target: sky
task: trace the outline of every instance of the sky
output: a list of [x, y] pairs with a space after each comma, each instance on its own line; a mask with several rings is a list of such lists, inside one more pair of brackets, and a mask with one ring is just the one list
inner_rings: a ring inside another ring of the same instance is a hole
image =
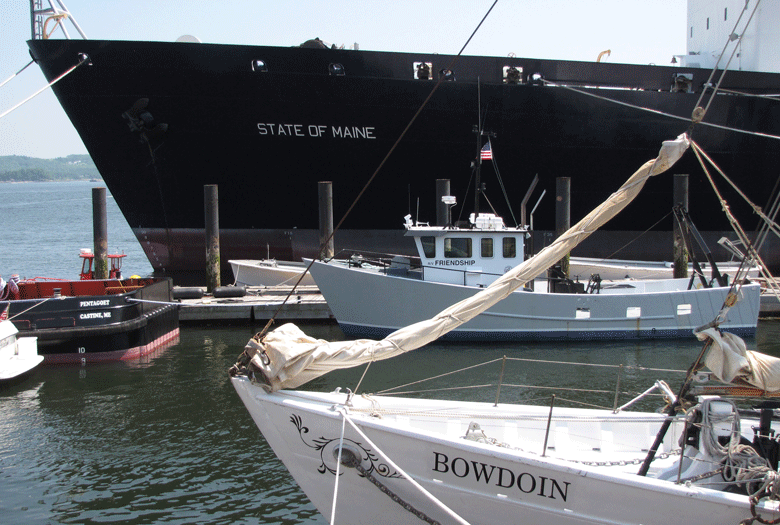
[[[89, 39], [172, 41], [183, 35], [194, 35], [203, 42], [287, 46], [295, 46], [315, 36], [338, 46], [358, 43], [360, 49], [370, 50], [454, 54], [459, 51], [495, 0], [220, 0], [62, 0]], [[518, 56], [548, 59], [595, 61], [602, 51], [612, 51], [602, 62], [669, 65], [673, 56], [686, 53], [686, 0], [499, 0], [463, 54], [471, 55]], [[0, 120], [0, 154], [47, 158], [86, 153], [86, 149], [49, 88]], [[0, 84], [31, 62], [26, 41], [31, 38], [30, 3], [26, 0], [1, 0], [0, 5]], [[0, 115], [47, 85], [44, 76], [34, 63], [0, 88]], [[71, 38], [79, 37], [72, 25], [67, 25]], [[63, 38], [59, 29], [51, 38]]]

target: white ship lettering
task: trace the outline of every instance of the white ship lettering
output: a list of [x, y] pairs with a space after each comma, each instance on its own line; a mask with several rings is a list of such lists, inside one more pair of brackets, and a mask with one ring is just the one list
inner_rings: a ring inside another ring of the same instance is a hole
[[79, 306], [80, 307], [89, 307], [104, 306], [108, 306], [110, 302], [108, 299], [104, 299], [106, 300], [98, 300], [80, 301]]
[[[293, 137], [306, 137], [321, 138], [325, 137], [336, 138], [375, 140], [377, 138], [375, 134], [376, 130], [375, 126], [343, 126], [315, 124], [262, 123], [256, 123], [258, 134], [262, 136]], [[330, 126], [330, 134], [327, 133]]]
[[102, 319], [111, 317], [111, 312], [92, 312], [88, 313], [83, 313], [78, 317], [82, 320], [93, 319]]

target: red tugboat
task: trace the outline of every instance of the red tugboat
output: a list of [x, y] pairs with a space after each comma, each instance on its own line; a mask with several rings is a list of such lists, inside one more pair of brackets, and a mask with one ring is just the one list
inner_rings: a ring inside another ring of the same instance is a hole
[[9, 305], [8, 317], [19, 331], [19, 336], [34, 336], [38, 338], [38, 351], [44, 358], [44, 364], [77, 363], [82, 364], [138, 358], [176, 341], [179, 335], [178, 306], [172, 301], [172, 281], [168, 278], [136, 277], [121, 279], [121, 263], [126, 254], [108, 255], [111, 262], [110, 279], [94, 280], [93, 264], [94, 256], [90, 250], [81, 250], [82, 268], [79, 280], [71, 280], [44, 278], [20, 279], [18, 275], [12, 276], [6, 284], [0, 277], [0, 310]]
[[[89, 249], [82, 249], [79, 255], [82, 259], [82, 269], [80, 275], [80, 280], [93, 280], [94, 278], [93, 264], [94, 258], [94, 253]], [[122, 259], [127, 255], [123, 253], [121, 254], [107, 254], [108, 261], [110, 265], [109, 272], [109, 279], [122, 279], [121, 273]]]

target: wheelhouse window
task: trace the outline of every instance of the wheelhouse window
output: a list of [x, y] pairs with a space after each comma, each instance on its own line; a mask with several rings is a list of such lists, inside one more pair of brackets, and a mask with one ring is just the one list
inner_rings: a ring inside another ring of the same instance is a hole
[[504, 237], [503, 240], [503, 258], [516, 258], [516, 239], [513, 237]]
[[472, 245], [471, 238], [446, 238], [444, 244], [444, 254], [445, 258], [468, 258], [472, 257]]
[[486, 258], [493, 258], [493, 238], [481, 238], [481, 257]]
[[435, 258], [436, 254], [435, 245], [435, 237], [429, 236], [420, 236], [420, 241], [422, 248], [424, 257], [429, 258]]

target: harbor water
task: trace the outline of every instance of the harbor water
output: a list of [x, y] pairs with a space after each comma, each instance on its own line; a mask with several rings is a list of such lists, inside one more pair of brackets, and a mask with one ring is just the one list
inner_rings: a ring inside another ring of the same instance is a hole
[[[9, 524], [68, 523], [107, 523], [326, 524], [267, 445], [232, 388], [227, 372], [259, 325], [201, 326], [183, 325], [178, 343], [139, 360], [82, 366], [43, 367], [21, 384], [0, 390], [0, 522]], [[472, 344], [434, 344], [393, 360], [372, 364], [361, 383], [363, 368], [340, 371], [310, 382], [305, 388], [329, 391], [339, 387], [373, 393], [402, 384], [413, 395], [495, 401], [502, 357], [528, 360], [508, 362], [498, 402], [547, 403], [554, 392], [556, 405], [577, 402], [611, 407], [618, 374], [621, 391], [637, 393], [663, 378], [676, 390], [685, 370], [700, 352], [701, 344], [693, 338], [677, 341], [476, 345]], [[80, 266], [78, 250], [92, 244], [91, 182], [0, 184], [0, 212], [5, 230], [0, 256], [0, 275], [76, 277]], [[117, 207], [108, 198], [109, 246], [129, 254], [123, 268], [125, 275], [150, 273], [151, 268]], [[762, 319], [757, 337], [747, 341], [749, 347], [780, 357], [780, 322]], [[311, 324], [301, 327], [310, 335], [327, 340], [344, 337], [334, 324]], [[425, 383], [410, 384], [448, 371], [469, 368], [456, 376], [444, 376]], [[657, 397], [642, 402], [641, 408], [653, 410], [663, 404]], [[451, 391], [456, 384], [493, 386]], [[560, 367], [553, 362], [576, 362], [582, 365]], [[560, 390], [548, 391], [532, 385], [557, 386]], [[323, 483], [333, 484], [331, 475], [323, 475]], [[609, 365], [587, 368], [585, 364]]]

